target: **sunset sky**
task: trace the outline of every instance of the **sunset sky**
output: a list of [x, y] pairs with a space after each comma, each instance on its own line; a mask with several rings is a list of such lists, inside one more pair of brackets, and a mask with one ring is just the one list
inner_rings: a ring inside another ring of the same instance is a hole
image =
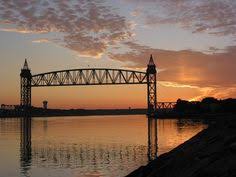
[[[26, 57], [33, 74], [64, 69], [103, 67], [110, 68], [129, 68], [135, 70], [145, 70], [151, 53], [158, 68], [158, 101], [175, 101], [179, 98], [190, 100], [199, 100], [206, 96], [213, 96], [219, 98], [236, 97], [236, 0], [230, 0], [106, 0], [79, 0], [75, 1], [69, 0], [0, 0], [0, 104], [19, 104], [20, 94], [20, 70]], [[37, 88], [32, 89], [33, 106], [42, 106], [42, 100], [48, 100], [50, 108], [111, 108], [146, 107], [146, 85], [125, 85], [121, 86], [104, 86]]]

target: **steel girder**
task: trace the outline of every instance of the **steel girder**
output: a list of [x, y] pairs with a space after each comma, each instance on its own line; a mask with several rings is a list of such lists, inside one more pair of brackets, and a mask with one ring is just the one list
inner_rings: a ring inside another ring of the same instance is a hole
[[176, 103], [177, 102], [157, 102], [157, 109], [173, 109], [175, 107]]
[[129, 70], [113, 69], [106, 69], [98, 68], [92, 69], [88, 68], [86, 69], [64, 70], [60, 71], [56, 71], [52, 72], [33, 75], [32, 78], [31, 86], [34, 87], [55, 86], [64, 86], [85, 85], [104, 85], [125, 84], [146, 84], [147, 82], [146, 72], [142, 72]]

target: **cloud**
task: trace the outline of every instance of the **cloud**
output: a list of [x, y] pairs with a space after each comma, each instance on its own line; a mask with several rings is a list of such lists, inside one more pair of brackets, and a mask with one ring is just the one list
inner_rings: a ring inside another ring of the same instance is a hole
[[[184, 87], [201, 89], [202, 88], [210, 88], [214, 91], [210, 92], [213, 96], [213, 92], [218, 93], [226, 91], [218, 88], [234, 88], [236, 83], [236, 77], [235, 79], [236, 72], [235, 68], [236, 64], [236, 46], [231, 46], [224, 50], [225, 51], [209, 54], [188, 50], [176, 51], [157, 49], [150, 47], [141, 45], [134, 42], [127, 42], [123, 44], [128, 46], [130, 50], [128, 52], [124, 53], [109, 54], [112, 59], [122, 61], [131, 61], [137, 64], [132, 67], [146, 67], [151, 53], [153, 54], [155, 62], [158, 68], [163, 71], [158, 73], [158, 81], [166, 86], [179, 88]], [[231, 91], [230, 94], [235, 93]]]
[[[105, 1], [97, 0], [92, 1], [84, 0], [73, 1], [51, 0], [32, 1], [20, 0], [9, 0], [7, 1], [0, 1], [0, 22], [4, 27], [0, 29], [1, 31], [22, 33], [26, 34], [33, 33], [55, 33], [58, 39], [47, 39], [43, 38], [31, 41], [35, 43], [39, 43], [51, 41], [68, 48], [76, 52], [81, 56], [90, 56], [98, 58], [108, 51], [109, 47], [117, 47], [117, 43], [123, 42], [125, 49], [129, 48], [128, 52], [120, 53], [108, 53], [112, 60], [125, 62], [129, 68], [145, 68], [147, 64], [150, 54], [153, 54], [159, 70], [158, 79], [165, 87], [197, 89], [201, 92], [199, 98], [205, 95], [212, 95], [225, 97], [227, 95], [232, 95], [236, 96], [235, 85], [236, 81], [235, 77], [236, 73], [236, 46], [230, 46], [224, 50], [210, 47], [207, 53], [198, 52], [189, 50], [174, 51], [158, 49], [129, 41], [133, 34], [132, 31], [136, 23], [129, 23], [125, 17], [117, 13], [117, 10], [107, 5]], [[206, 0], [148, 0], [144, 1], [136, 0], [123, 0], [127, 2], [141, 4], [130, 14], [139, 19], [143, 18], [146, 24], [152, 26], [152, 25], [173, 24], [192, 31], [194, 33], [198, 33], [205, 32], [214, 35], [236, 35], [236, 1], [228, 0], [204, 1]], [[14, 26], [14, 28], [5, 28], [5, 26]]]
[[186, 88], [195, 89], [199, 91], [199, 95], [194, 97], [189, 100], [191, 101], [195, 101], [200, 100], [206, 97], [224, 98], [233, 97], [236, 95], [236, 84], [234, 84], [230, 87], [223, 87], [219, 86], [215, 87], [199, 86], [191, 85], [182, 84], [174, 82], [160, 81], [159, 84], [165, 87], [171, 87], [179, 89]]
[[48, 39], [44, 38], [40, 39], [38, 39], [31, 41], [34, 43], [46, 43], [50, 42]]
[[107, 5], [102, 1], [96, 0], [92, 1], [82, 0], [74, 1], [70, 0], [66, 1], [61, 1], [57, 0], [51, 1], [44, 0], [40, 1], [26, 1], [11, 0], [7, 1], [0, 1], [0, 23], [13, 25], [17, 28], [2, 29], [2, 31], [25, 33], [59, 33], [62, 37], [59, 39], [55, 40], [60, 44], [83, 55], [97, 57], [102, 55], [107, 50], [109, 46], [113, 45], [122, 40], [129, 38], [132, 34], [129, 29], [130, 24], [126, 20], [125, 18], [117, 13], [115, 9]]
[[236, 85], [235, 85], [231, 87], [202, 87], [203, 88], [199, 87], [198, 89], [200, 92], [200, 94], [198, 96], [194, 97], [191, 99], [189, 100], [192, 101], [197, 101], [201, 100], [206, 97], [213, 97], [221, 99], [225, 99], [231, 97], [235, 97], [236, 95]]
[[27, 29], [13, 28], [0, 28], [0, 31], [9, 32], [24, 33], [22, 34], [36, 33], [41, 34], [39, 33], [44, 33], [47, 31], [32, 31]]
[[183, 84], [181, 84], [174, 82], [162, 81], [159, 83], [163, 86], [167, 87], [182, 88], [200, 88], [196, 86], [187, 85]]
[[236, 1], [228, 0], [208, 0], [210, 1], [202, 0], [149, 0], [145, 1], [133, 0], [126, 0], [126, 2], [132, 3], [136, 5], [138, 3], [141, 7], [145, 6], [147, 8], [142, 8], [142, 16], [144, 20], [147, 25], [156, 26], [163, 24], [173, 24], [178, 25], [184, 28], [189, 29], [194, 33], [205, 32], [210, 34], [219, 35], [236, 35]]

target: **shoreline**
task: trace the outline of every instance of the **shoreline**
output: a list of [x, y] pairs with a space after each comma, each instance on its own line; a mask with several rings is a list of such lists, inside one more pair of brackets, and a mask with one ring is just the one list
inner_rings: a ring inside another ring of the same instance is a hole
[[231, 118], [218, 120], [214, 123], [210, 124], [208, 128], [202, 131], [182, 144], [178, 146], [169, 152], [161, 155], [151, 162], [145, 166], [140, 167], [128, 175], [126, 177], [209, 177], [213, 176], [222, 177], [231, 177], [236, 176], [236, 119]]
[[[145, 113], [147, 113], [146, 109], [98, 109], [92, 110], [80, 109], [64, 110], [50, 109], [46, 110], [40, 109], [38, 110], [33, 110], [30, 117], [57, 117], [84, 116], [96, 116], [117, 115], [148, 115]], [[236, 114], [234, 113], [210, 113], [188, 114], [178, 113], [173, 111], [167, 110], [162, 110], [156, 113], [159, 115], [155, 118], [166, 119], [200, 119], [202, 120], [207, 119], [211, 120], [211, 119], [215, 120], [216, 119], [222, 119], [222, 117], [227, 118], [235, 118], [236, 120]], [[2, 113], [0, 111], [0, 119], [3, 118], [11, 118], [24, 117], [24, 115], [25, 114], [14, 111], [8, 111], [10, 112]]]
[[[68, 110], [56, 109], [46, 109], [48, 110], [40, 109], [33, 109], [30, 114], [32, 118], [33, 117], [54, 117], [73, 116], [87, 116], [106, 115], [141, 115], [146, 114], [146, 109], [96, 109], [92, 110], [86, 109], [72, 109]], [[8, 111], [8, 112], [0, 114], [0, 118], [9, 117], [7, 118], [16, 117], [23, 117], [24, 115], [22, 112], [18, 111]]]

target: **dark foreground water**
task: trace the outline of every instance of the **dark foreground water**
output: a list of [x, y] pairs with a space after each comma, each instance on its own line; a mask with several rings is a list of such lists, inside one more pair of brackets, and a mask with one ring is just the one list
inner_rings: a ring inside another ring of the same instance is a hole
[[18, 118], [4, 119], [0, 119], [0, 177], [65, 177], [101, 177], [105, 176], [114, 177], [124, 176], [140, 166], [148, 163], [148, 161], [165, 152], [169, 151], [180, 144], [187, 140], [207, 126], [199, 122], [184, 120], [167, 119], [163, 120], [148, 120], [145, 115], [135, 115], [133, 116], [97, 116], [75, 117], [41, 118], [28, 118], [24, 119]]

